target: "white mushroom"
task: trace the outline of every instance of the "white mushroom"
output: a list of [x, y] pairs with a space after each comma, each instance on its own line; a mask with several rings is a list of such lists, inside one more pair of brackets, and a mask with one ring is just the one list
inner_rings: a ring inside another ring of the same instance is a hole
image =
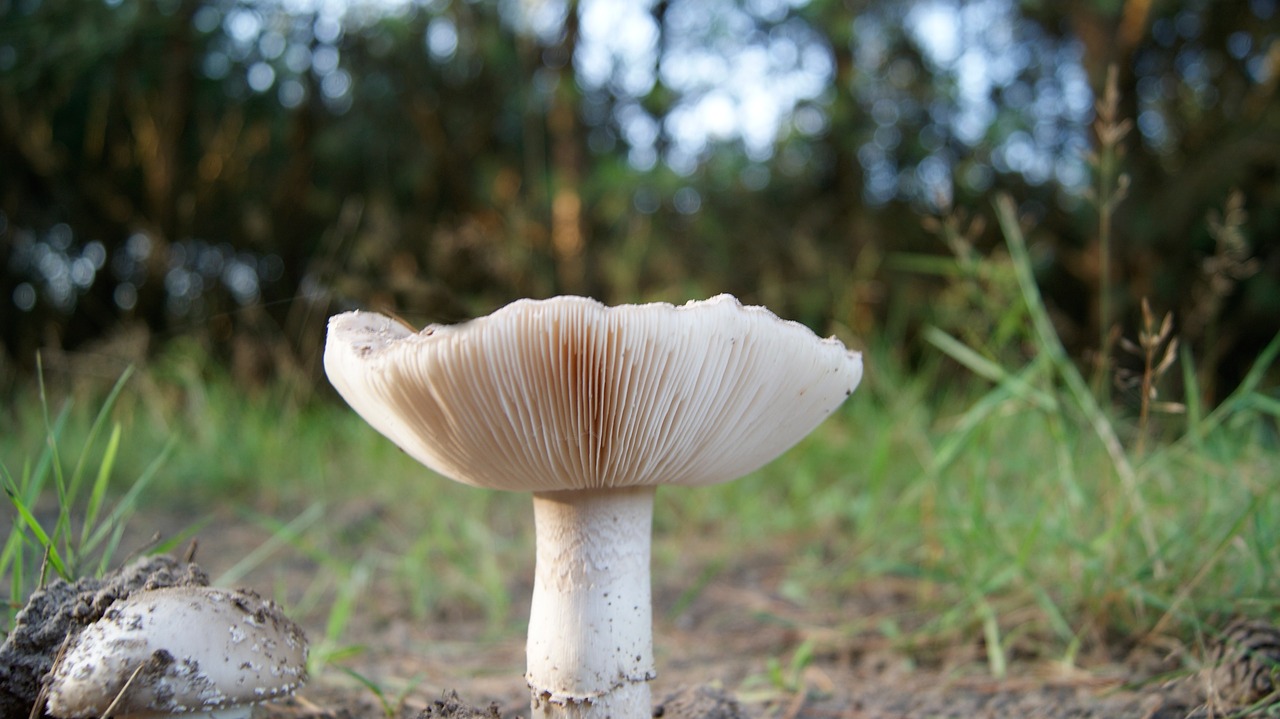
[[208, 717], [219, 719], [247, 718], [255, 704], [291, 693], [306, 681], [307, 642], [301, 629], [283, 615], [278, 606], [249, 591], [193, 586], [184, 586], [137, 592], [113, 604], [101, 618], [74, 637], [52, 672], [48, 690], [47, 714], [60, 719], [80, 719], [110, 716], [119, 719], [143, 719]]
[[704, 485], [731, 480], [759, 468], [795, 444], [843, 402], [861, 380], [862, 360], [834, 339], [820, 339], [805, 327], [724, 295], [679, 307], [663, 303], [609, 307], [579, 296], [517, 301], [486, 317], [456, 326], [431, 326], [417, 333], [380, 314], [353, 312], [331, 317], [324, 359], [330, 382], [362, 417], [415, 459], [453, 480], [480, 487], [534, 493], [537, 561], [527, 648], [527, 675], [535, 719], [566, 717], [633, 719], [651, 716], [649, 680], [656, 676], [652, 652], [649, 550], [653, 494], [660, 484]]

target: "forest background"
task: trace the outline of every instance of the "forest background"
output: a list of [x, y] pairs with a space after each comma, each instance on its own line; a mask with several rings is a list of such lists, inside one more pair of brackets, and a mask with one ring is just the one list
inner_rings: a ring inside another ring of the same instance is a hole
[[99, 575], [139, 551], [194, 551], [219, 586], [252, 586], [284, 603], [312, 636], [310, 701], [353, 707], [375, 695], [386, 715], [423, 706], [448, 686], [515, 715], [529, 708], [521, 650], [534, 557], [528, 498], [434, 479], [333, 397], [319, 362], [329, 315], [355, 307], [394, 313], [413, 325], [468, 320], [518, 298], [577, 292], [609, 303], [698, 299], [726, 291], [865, 350], [868, 371], [856, 395], [785, 458], [733, 483], [659, 494], [654, 530], [655, 627], [665, 680], [713, 681], [802, 719], [880, 706], [891, 716], [1010, 711], [979, 684], [952, 685], [955, 676], [1030, 677], [1036, 716], [1154, 716], [1142, 695], [1064, 703], [1060, 688], [1160, 687], [1208, 667], [1230, 616], [1276, 623], [1280, 557], [1280, 493], [1275, 492], [1280, 404], [1280, 3], [1275, 0], [808, 0], [0, 0], [0, 478], [13, 511], [0, 516], [0, 627], [47, 578]]
[[[415, 325], [466, 320], [516, 298], [585, 293], [609, 303], [693, 299], [726, 291], [859, 345], [881, 343], [909, 367], [934, 352], [920, 338], [935, 325], [998, 363], [1021, 363], [1030, 350], [1007, 330], [1021, 322], [978, 309], [1018, 304], [1004, 246], [991, 212], [995, 196], [1008, 192], [1023, 218], [1036, 275], [1065, 346], [1086, 366], [1130, 363], [1117, 338], [1138, 335], [1143, 297], [1158, 317], [1170, 311], [1183, 348], [1192, 350], [1204, 400], [1224, 397], [1280, 328], [1280, 10], [1274, 0], [1041, 2], [918, 0], [409, 1], [257, 0], [0, 0], [0, 392], [8, 395], [31, 375], [40, 349], [46, 370], [110, 379], [181, 338], [248, 385], [281, 378], [299, 388], [318, 386], [325, 317], [353, 306], [393, 312]], [[1109, 67], [1117, 69], [1112, 96], [1103, 94]]]

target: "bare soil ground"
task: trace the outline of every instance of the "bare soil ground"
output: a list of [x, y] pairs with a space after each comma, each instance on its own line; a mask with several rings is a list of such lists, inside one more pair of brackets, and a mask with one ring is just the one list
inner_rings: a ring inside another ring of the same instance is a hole
[[[1022, 717], [1167, 719], [1209, 715], [1185, 683], [1170, 687], [1122, 664], [1067, 669], [1039, 664], [1013, 666], [1004, 679], [994, 679], [978, 659], [925, 667], [878, 639], [857, 637], [819, 645], [809, 662], [781, 684], [769, 677], [770, 658], [786, 663], [812, 624], [801, 631], [757, 610], [768, 598], [752, 597], [759, 589], [721, 585], [712, 587], [696, 601], [704, 616], [689, 622], [659, 621], [655, 632], [660, 677], [654, 682], [655, 715], [667, 719], [858, 719]], [[523, 636], [514, 635], [476, 642], [463, 636], [484, 636], [484, 628], [457, 624], [447, 629], [394, 620], [361, 630], [368, 650], [347, 666], [386, 682], [390, 694], [409, 689], [391, 716], [413, 718], [439, 716], [439, 704], [455, 697], [476, 711], [505, 717], [528, 716], [528, 694], [523, 685]], [[317, 678], [295, 701], [280, 704], [263, 714], [264, 719], [374, 719], [386, 714], [371, 692], [340, 675], [328, 674]]]
[[[962, 638], [954, 646], [907, 650], [884, 639], [880, 632], [848, 633], [849, 617], [909, 617], [920, 612], [920, 588], [905, 580], [875, 579], [848, 596], [795, 601], [781, 592], [787, 556], [745, 556], [733, 567], [718, 573], [690, 600], [670, 574], [655, 577], [655, 647], [660, 677], [654, 682], [655, 716], [664, 719], [864, 719], [1004, 717], [1166, 719], [1227, 715], [1225, 704], [1206, 705], [1195, 675], [1170, 684], [1155, 677], [1176, 667], [1169, 652], [1100, 649], [1073, 667], [1015, 657], [1004, 678], [992, 678], [978, 637]], [[416, 620], [397, 593], [374, 582], [342, 636], [343, 645], [361, 647], [321, 672], [296, 697], [257, 708], [256, 719], [507, 719], [529, 715], [523, 676], [523, 633], [518, 627], [495, 630], [478, 617], [444, 611]], [[213, 577], [266, 538], [262, 530], [226, 519], [203, 531], [196, 559]], [[270, 563], [242, 583], [265, 594], [305, 585], [317, 567], [295, 556]], [[323, 637], [325, 616], [319, 608], [314, 616], [296, 617], [316, 643]], [[518, 580], [511, 585], [513, 617], [526, 612], [528, 589]], [[792, 666], [792, 656], [805, 641], [813, 651], [806, 662]], [[1254, 713], [1280, 712], [1275, 704]]]
[[[654, 682], [655, 714], [663, 719], [862, 719], [1040, 717], [1047, 719], [1166, 719], [1211, 716], [1191, 677], [1171, 684], [1155, 678], [1178, 664], [1168, 652], [1102, 649], [1081, 666], [1069, 668], [1043, 662], [1013, 662], [1004, 678], [992, 679], [979, 636], [952, 647], [933, 647], [913, 655], [871, 631], [850, 636], [837, 629], [857, 617], [894, 617], [908, 622], [919, 613], [920, 588], [908, 580], [875, 580], [849, 596], [796, 601], [782, 597], [789, 552], [747, 556], [721, 571], [688, 602], [684, 579], [704, 571], [695, 555], [681, 571], [654, 576], [655, 647], [659, 676]], [[362, 606], [343, 640], [364, 649], [338, 663], [379, 685], [385, 704], [370, 689], [340, 670], [325, 671], [294, 699], [260, 709], [258, 719], [430, 719], [507, 719], [530, 716], [524, 677], [524, 631], [519, 625], [496, 633], [478, 617], [448, 616], [415, 621], [393, 592], [374, 592]], [[528, 586], [517, 579], [511, 587], [513, 617], [527, 615]], [[790, 664], [797, 647], [807, 640], [814, 650], [809, 660], [794, 671]], [[229, 550], [213, 546], [201, 548], [202, 555], [225, 555]], [[782, 666], [782, 684], [770, 672], [771, 661]], [[306, 623], [315, 634], [323, 625], [319, 616]]]

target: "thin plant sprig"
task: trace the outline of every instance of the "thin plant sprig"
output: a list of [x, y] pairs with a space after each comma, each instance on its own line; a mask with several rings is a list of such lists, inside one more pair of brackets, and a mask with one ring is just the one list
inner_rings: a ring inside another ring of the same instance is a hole
[[1226, 345], [1218, 341], [1220, 333], [1219, 320], [1226, 301], [1237, 289], [1240, 284], [1260, 271], [1262, 264], [1254, 255], [1246, 233], [1248, 218], [1244, 193], [1237, 189], [1230, 191], [1222, 212], [1211, 210], [1206, 217], [1207, 230], [1214, 241], [1214, 253], [1202, 261], [1201, 275], [1191, 288], [1189, 305], [1185, 310], [1183, 320], [1183, 333], [1189, 342], [1201, 348], [1200, 354], [1201, 366], [1198, 378], [1199, 392], [1211, 400], [1216, 397], [1216, 374]]
[[1160, 401], [1158, 391], [1159, 382], [1176, 361], [1178, 357], [1179, 338], [1173, 334], [1173, 315], [1168, 311], [1158, 323], [1150, 307], [1148, 300], [1144, 297], [1141, 302], [1143, 324], [1136, 343], [1123, 336], [1120, 341], [1121, 348], [1140, 358], [1143, 364], [1141, 372], [1136, 378], [1125, 372], [1117, 372], [1117, 382], [1122, 385], [1137, 384], [1140, 394], [1139, 414], [1135, 452], [1141, 458], [1145, 453], [1151, 414], [1153, 410], [1168, 413], [1182, 413], [1187, 408], [1180, 403]]
[[[1128, 175], [1121, 171], [1120, 166], [1124, 151], [1122, 143], [1132, 128], [1132, 120], [1120, 117], [1120, 94], [1118, 84], [1118, 68], [1113, 64], [1108, 69], [1102, 97], [1095, 104], [1096, 119], [1094, 127], [1097, 138], [1097, 148], [1088, 154], [1088, 163], [1093, 169], [1097, 183], [1097, 188], [1086, 188], [1084, 196], [1095, 205], [1098, 217], [1098, 318], [1099, 330], [1098, 349], [1099, 357], [1098, 378], [1106, 375], [1113, 342], [1114, 311], [1112, 305], [1112, 273], [1114, 211], [1127, 195], [1130, 181]], [[1105, 394], [1106, 382], [1100, 382], [1099, 390]]]

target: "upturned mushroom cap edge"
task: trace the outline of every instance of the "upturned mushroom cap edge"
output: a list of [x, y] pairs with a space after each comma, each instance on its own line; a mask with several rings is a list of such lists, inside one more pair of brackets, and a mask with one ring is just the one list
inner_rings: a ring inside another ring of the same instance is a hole
[[571, 296], [513, 302], [490, 315], [457, 325], [431, 325], [416, 333], [396, 320], [371, 312], [350, 312], [331, 317], [325, 352], [325, 370], [336, 389], [365, 420], [420, 462], [454, 480], [481, 487], [521, 491], [550, 491], [664, 484], [699, 485], [727, 481], [759, 468], [794, 444], [833, 411], [857, 386], [862, 376], [862, 357], [833, 338], [822, 339], [800, 323], [781, 319], [764, 307], [745, 307], [728, 294], [679, 306], [661, 303], [608, 307], [592, 299]]

